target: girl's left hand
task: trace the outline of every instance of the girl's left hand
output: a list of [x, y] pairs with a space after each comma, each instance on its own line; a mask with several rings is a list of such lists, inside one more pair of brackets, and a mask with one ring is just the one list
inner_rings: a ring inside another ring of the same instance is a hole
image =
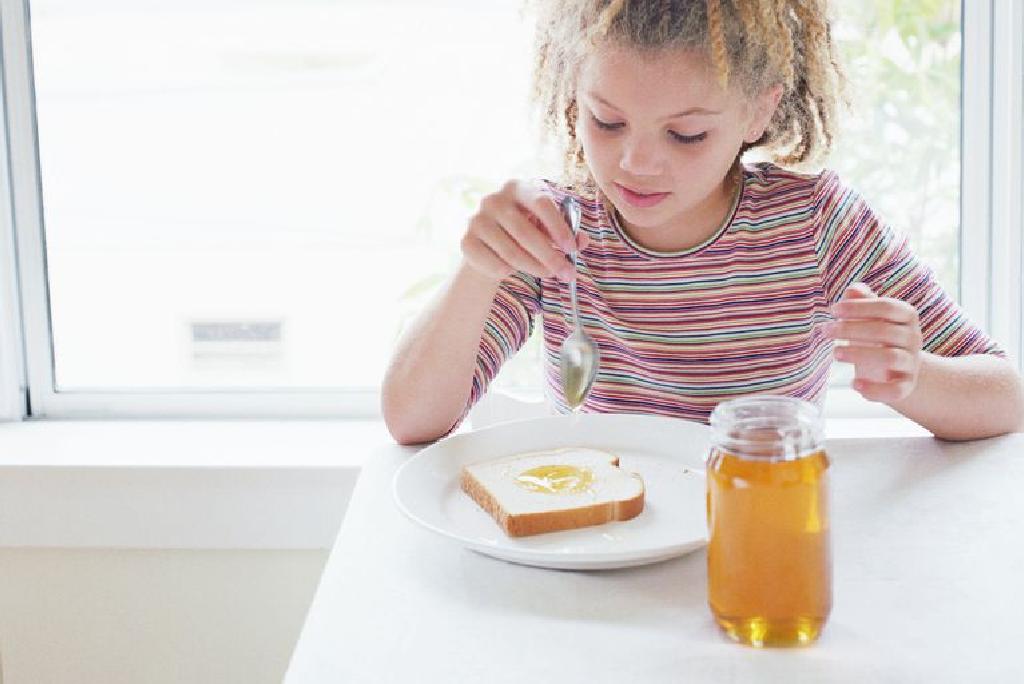
[[841, 300], [830, 309], [836, 319], [825, 327], [825, 333], [835, 340], [845, 340], [849, 344], [833, 348], [836, 360], [852, 363], [855, 369], [854, 389], [869, 400], [889, 403], [906, 398], [916, 386], [921, 364], [923, 339], [917, 312], [912, 305], [894, 298], [879, 297], [864, 283], [855, 283], [846, 289]]

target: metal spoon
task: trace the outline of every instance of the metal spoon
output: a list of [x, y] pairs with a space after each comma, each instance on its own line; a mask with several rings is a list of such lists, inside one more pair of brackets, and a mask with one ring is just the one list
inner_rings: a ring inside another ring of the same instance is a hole
[[[581, 326], [577, 296], [577, 285], [575, 279], [569, 283], [573, 320], [573, 331], [562, 343], [559, 353], [562, 386], [566, 403], [574, 412], [583, 405], [591, 389], [597, 373], [600, 355], [597, 346]], [[579, 231], [581, 217], [581, 208], [574, 198], [567, 196], [561, 203], [562, 213], [571, 227], [574, 239]], [[570, 254], [574, 270], [577, 270], [578, 254], [575, 249]]]

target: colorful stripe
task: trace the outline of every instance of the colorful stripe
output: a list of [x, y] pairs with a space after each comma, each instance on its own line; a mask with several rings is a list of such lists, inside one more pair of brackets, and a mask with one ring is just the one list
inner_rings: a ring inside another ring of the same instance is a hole
[[[910, 250], [907, 241], [881, 222], [862, 198], [841, 183], [835, 173], [799, 174], [768, 164], [745, 166], [742, 193], [728, 228], [707, 244], [680, 254], [658, 254], [632, 244], [600, 203], [578, 195], [591, 244], [581, 254], [578, 283], [582, 322], [601, 350], [601, 366], [584, 411], [650, 413], [706, 422], [719, 401], [754, 393], [784, 394], [820, 403], [824, 398], [832, 357], [832, 343], [820, 329], [831, 317], [827, 310], [850, 284], [861, 280], [882, 296], [897, 297], [915, 306], [919, 313], [926, 350], [944, 356], [1003, 352], [969, 321]], [[538, 314], [542, 320], [545, 374], [550, 398], [560, 411], [567, 412], [559, 382], [558, 349], [570, 330], [569, 292], [565, 283], [517, 274], [502, 283], [483, 333], [468, 409], [482, 396], [504, 362], [527, 341]], [[558, 202], [568, 191], [549, 184], [550, 195]]]

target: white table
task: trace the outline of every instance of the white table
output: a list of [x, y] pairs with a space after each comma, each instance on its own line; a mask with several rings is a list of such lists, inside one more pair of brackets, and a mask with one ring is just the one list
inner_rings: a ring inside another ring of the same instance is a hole
[[606, 682], [618, 684], [661, 682], [1022, 682], [1024, 674], [1024, 433], [971, 443], [951, 444], [924, 437], [834, 440], [827, 443], [832, 459], [834, 579], [834, 610], [819, 643], [806, 649], [757, 650], [729, 642], [718, 633], [706, 605], [706, 554], [702, 551], [655, 565], [623, 570], [584, 572], [554, 571], [514, 565], [470, 552], [409, 522], [397, 509], [390, 493], [393, 474], [415, 450], [383, 444], [366, 462], [285, 679], [288, 684], [351, 682]]

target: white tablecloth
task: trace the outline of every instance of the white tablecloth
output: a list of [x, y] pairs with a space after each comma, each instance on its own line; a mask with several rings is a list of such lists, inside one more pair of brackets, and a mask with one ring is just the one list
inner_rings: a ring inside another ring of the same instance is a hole
[[655, 565], [615, 571], [570, 572], [519, 566], [476, 554], [418, 527], [400, 514], [392, 500], [391, 483], [397, 467], [415, 451], [381, 444], [370, 457], [360, 478], [285, 679], [288, 684], [351, 682], [636, 682], [1022, 682], [1024, 676], [1024, 433], [988, 440], [953, 445], [929, 438], [846, 439], [830, 442], [833, 511], [834, 611], [820, 641], [807, 649], [757, 650], [730, 642], [716, 629], [706, 604], [706, 554], [702, 551]]

